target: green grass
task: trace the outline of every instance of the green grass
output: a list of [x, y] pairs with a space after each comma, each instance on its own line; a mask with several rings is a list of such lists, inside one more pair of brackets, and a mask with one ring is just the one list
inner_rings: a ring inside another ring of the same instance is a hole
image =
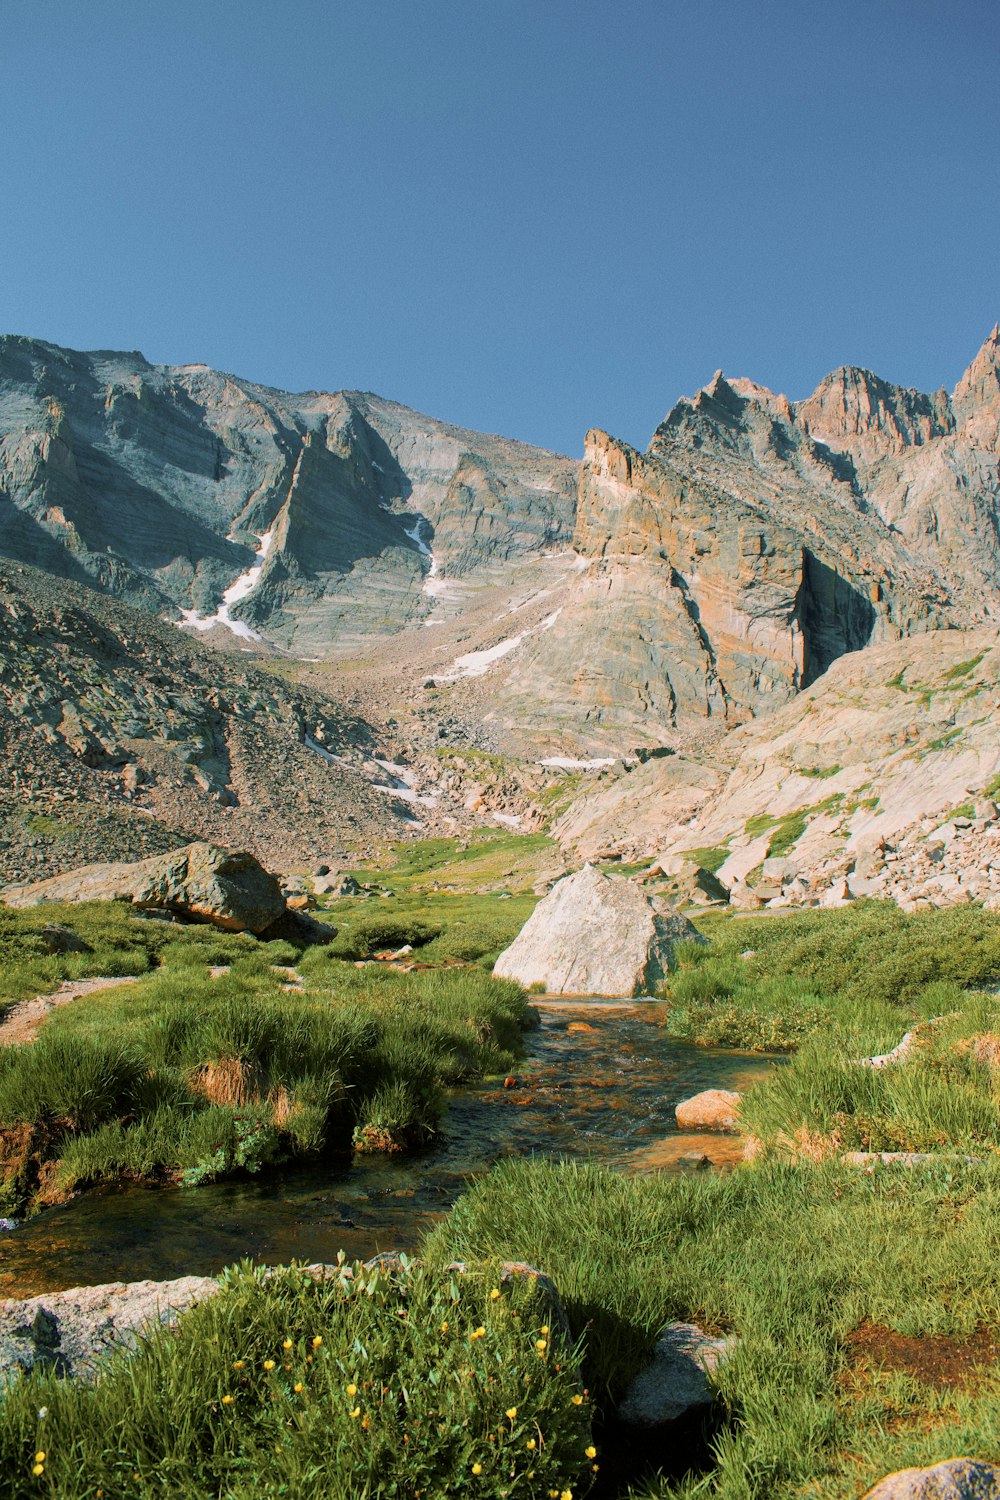
[[502, 828], [484, 828], [462, 838], [419, 839], [393, 845], [376, 866], [355, 869], [350, 872], [360, 884], [377, 884], [390, 887], [398, 894], [433, 893], [435, 885], [452, 887], [454, 891], [466, 894], [482, 893], [486, 887], [509, 881], [512, 892], [530, 890], [538, 865], [546, 853], [557, 848], [552, 840], [543, 833], [518, 834]]
[[[253, 938], [221, 933], [211, 928], [181, 928], [164, 922], [141, 919], [127, 903], [91, 903], [46, 905], [17, 911], [0, 905], [0, 1017], [11, 1002], [50, 992], [64, 980], [146, 974], [158, 962], [160, 954], [173, 943], [200, 944], [208, 962], [224, 963], [255, 945]], [[43, 930], [51, 924], [65, 926], [87, 944], [90, 951], [65, 954], [50, 954]]]
[[714, 1465], [706, 1474], [675, 1482], [651, 1481], [641, 1495], [744, 1500], [838, 1500], [860, 1494], [887, 1472], [967, 1453], [992, 1457], [1000, 1444], [1000, 1371], [987, 1365], [968, 1389], [932, 1389], [900, 1374], [851, 1371], [843, 1340], [865, 1320], [917, 1337], [934, 1334], [959, 1338], [1000, 1321], [1000, 1269], [993, 1249], [1000, 1202], [1000, 1172], [995, 1168], [865, 1173], [842, 1166], [757, 1166], [718, 1176], [628, 1178], [598, 1167], [516, 1162], [503, 1165], [475, 1185], [432, 1236], [435, 1255], [520, 1257], [550, 1272], [559, 1287], [574, 1331], [586, 1335], [584, 1374], [599, 1403], [612, 1408], [667, 1320], [689, 1320], [739, 1337], [739, 1348], [716, 1378], [723, 1425], [712, 1442]]
[[513, 941], [539, 899], [531, 893], [520, 893], [501, 900], [495, 895], [417, 889], [392, 900], [351, 897], [329, 903], [322, 914], [336, 923], [339, 932], [331, 951], [346, 959], [361, 959], [381, 949], [395, 950], [408, 943], [418, 950], [413, 956], [422, 963], [473, 962], [490, 971], [499, 953]]
[[[404, 973], [374, 964], [360, 968], [339, 958], [335, 945], [308, 950], [299, 963], [305, 992], [284, 989], [287, 944], [252, 945], [192, 928], [187, 936], [164, 946], [162, 966], [132, 986], [95, 993], [51, 1013], [34, 1043], [0, 1048], [0, 1128], [12, 1141], [30, 1127], [34, 1148], [9, 1168], [0, 1196], [8, 1211], [28, 1205], [44, 1179], [47, 1195], [117, 1178], [172, 1179], [192, 1184], [329, 1149], [421, 1147], [434, 1135], [447, 1086], [509, 1069], [519, 1049], [528, 1003], [519, 987], [471, 967]], [[226, 952], [239, 951], [227, 973], [212, 979], [208, 966]], [[45, 1164], [58, 1161], [54, 1179]]]
[[793, 1150], [804, 1143], [814, 1150], [906, 1151], [995, 1154], [1000, 1146], [1000, 1100], [994, 1067], [974, 1049], [975, 1038], [1000, 1033], [1000, 1004], [992, 994], [954, 995], [942, 985], [937, 992], [942, 1009], [959, 1006], [941, 1021], [919, 1026], [913, 1051], [894, 1065], [880, 1069], [857, 1067], [858, 1050], [837, 1033], [816, 1037], [774, 1078], [748, 1092], [740, 1122], [767, 1145]]
[[394, 1267], [343, 1266], [339, 1275], [319, 1282], [295, 1267], [267, 1276], [246, 1266], [225, 1276], [220, 1294], [190, 1310], [171, 1333], [155, 1327], [133, 1357], [112, 1357], [96, 1387], [39, 1374], [21, 1379], [1, 1402], [0, 1465], [6, 1500], [32, 1500], [51, 1493], [63, 1500], [93, 1500], [100, 1495], [158, 1500], [166, 1494], [212, 1500], [373, 1500], [377, 1497], [539, 1497], [571, 1488], [592, 1472], [589, 1444], [590, 1403], [580, 1399], [575, 1352], [556, 1325], [550, 1301], [530, 1277], [503, 1282], [498, 1266], [481, 1266], [459, 1277], [402, 1260]]
[[1000, 981], [1000, 917], [972, 906], [905, 914], [892, 903], [860, 901], [843, 908], [740, 917], [725, 913], [700, 915], [695, 922], [712, 944], [685, 946], [679, 971], [670, 977], [664, 992], [671, 1005], [665, 1023], [676, 1036], [701, 1043], [764, 1050], [792, 1050], [817, 1029], [834, 1029], [859, 1056], [889, 1049], [914, 1021], [958, 1006], [966, 989]]
[[981, 652], [972, 658], [954, 665], [943, 673], [943, 680], [947, 682], [953, 682], [961, 679], [971, 674], [984, 658], [987, 652]]
[[706, 846], [680, 851], [691, 863], [715, 874], [728, 858], [730, 853], [729, 845]]
[[838, 774], [843, 769], [839, 763], [828, 767], [801, 767], [797, 768], [800, 775], [814, 779], [828, 779]]

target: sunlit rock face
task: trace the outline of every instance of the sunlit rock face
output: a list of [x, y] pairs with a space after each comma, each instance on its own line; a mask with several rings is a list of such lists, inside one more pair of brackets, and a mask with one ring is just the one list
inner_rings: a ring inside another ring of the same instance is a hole
[[[643, 454], [600, 430], [587, 434], [582, 463], [506, 439], [455, 428], [368, 393], [279, 392], [201, 366], [155, 367], [137, 353], [78, 353], [24, 338], [0, 338], [0, 554], [103, 589], [221, 645], [280, 650], [299, 658], [381, 664], [388, 658], [462, 703], [466, 721], [488, 720], [499, 737], [544, 726], [582, 754], [628, 742], [653, 744], [702, 725], [735, 725], [780, 705], [821, 677], [845, 653], [940, 627], [987, 626], [1000, 615], [1000, 334], [995, 328], [951, 395], [905, 390], [855, 366], [838, 369], [801, 403], [723, 374], [670, 410]], [[455, 665], [468, 657], [484, 664], [474, 675]]]
[[30, 339], [0, 338], [0, 548], [3, 554], [104, 588], [149, 607], [189, 611], [192, 628], [215, 616], [225, 590], [255, 566], [262, 536], [273, 537], [263, 568], [233, 614], [266, 638], [294, 650], [325, 653], [351, 639], [397, 630], [426, 617], [434, 595], [424, 587], [432, 553], [439, 576], [464, 575], [480, 565], [567, 542], [572, 533], [578, 467], [570, 460], [513, 442], [448, 426], [376, 397], [347, 392], [288, 395], [200, 366], [152, 366], [139, 353], [79, 353]]

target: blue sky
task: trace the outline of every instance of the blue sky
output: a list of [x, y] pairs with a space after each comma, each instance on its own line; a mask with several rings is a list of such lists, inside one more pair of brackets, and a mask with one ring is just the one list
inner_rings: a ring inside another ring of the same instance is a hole
[[921, 389], [953, 384], [1000, 313], [1000, 7], [995, 0], [608, 0], [197, 0], [6, 0], [1, 92], [0, 328], [77, 347], [138, 348], [155, 362], [205, 362], [283, 388], [369, 388], [440, 417], [579, 454], [586, 428], [598, 425], [643, 447], [668, 406], [722, 368], [803, 397], [831, 367], [851, 361]]

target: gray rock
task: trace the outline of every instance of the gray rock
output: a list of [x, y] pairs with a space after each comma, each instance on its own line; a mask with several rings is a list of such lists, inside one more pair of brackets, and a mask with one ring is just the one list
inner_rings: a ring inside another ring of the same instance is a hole
[[140, 1329], [153, 1323], [171, 1324], [183, 1310], [219, 1290], [216, 1279], [190, 1276], [164, 1282], [112, 1283], [68, 1290], [23, 1300], [0, 1300], [0, 1383], [38, 1367], [58, 1374], [93, 1379], [104, 1356], [114, 1349], [135, 1348]]
[[41, 938], [48, 952], [53, 955], [71, 953], [92, 952], [91, 947], [72, 930], [60, 924], [48, 924], [42, 929]]
[[227, 851], [209, 843], [196, 842], [172, 853], [131, 864], [93, 864], [27, 886], [9, 887], [2, 894], [9, 906], [29, 907], [51, 901], [123, 900], [136, 906], [176, 911], [197, 920], [208, 921], [225, 930], [262, 932], [285, 912], [285, 899], [278, 882], [251, 853]]
[[718, 1339], [710, 1336], [693, 1323], [671, 1323], [660, 1332], [651, 1364], [632, 1381], [618, 1410], [618, 1419], [630, 1425], [643, 1428], [657, 1427], [674, 1421], [696, 1408], [711, 1405], [713, 1393], [709, 1378], [732, 1353], [738, 1342], [734, 1337]]
[[955, 1458], [924, 1469], [908, 1469], [890, 1474], [867, 1492], [863, 1500], [1000, 1500], [1000, 1468], [982, 1460]]
[[19, 1221], [10, 1218], [0, 1217], [0, 1232], [10, 1232], [19, 1228]]
[[496, 976], [514, 979], [524, 985], [543, 984], [548, 993], [626, 997], [649, 993], [665, 978], [673, 964], [673, 947], [680, 940], [704, 941], [690, 923], [676, 912], [659, 910], [638, 885], [622, 877], [609, 877], [590, 865], [558, 882], [539, 904], [513, 943], [500, 956], [493, 971]]

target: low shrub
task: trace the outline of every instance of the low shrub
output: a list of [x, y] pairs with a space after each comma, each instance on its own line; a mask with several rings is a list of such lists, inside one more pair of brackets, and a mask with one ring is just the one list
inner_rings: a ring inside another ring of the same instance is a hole
[[171, 1332], [155, 1327], [133, 1357], [113, 1356], [96, 1387], [37, 1374], [23, 1379], [2, 1399], [0, 1467], [8, 1500], [34, 1500], [39, 1493], [56, 1493], [64, 1500], [91, 1500], [100, 1493], [158, 1500], [165, 1494], [197, 1495], [207, 1500], [363, 1500], [379, 1497], [533, 1497], [585, 1491], [594, 1468], [589, 1403], [579, 1392], [576, 1355], [554, 1322], [551, 1306], [531, 1277], [504, 1283], [496, 1266], [461, 1276], [432, 1271], [401, 1258], [397, 1265], [342, 1266], [340, 1274], [322, 1282], [294, 1267], [271, 1274], [245, 1267], [224, 1276], [221, 1294], [189, 1310]]

